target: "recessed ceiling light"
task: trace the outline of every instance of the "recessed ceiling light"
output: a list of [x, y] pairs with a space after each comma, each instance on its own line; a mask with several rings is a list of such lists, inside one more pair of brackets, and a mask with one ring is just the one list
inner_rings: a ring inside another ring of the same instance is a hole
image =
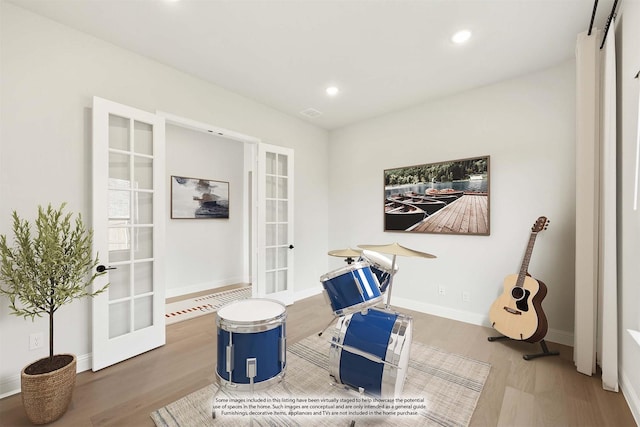
[[460, 30], [453, 35], [451, 39], [454, 43], [459, 44], [465, 43], [466, 42], [470, 39], [471, 35], [471, 31], [467, 30]]
[[339, 89], [338, 88], [334, 86], [329, 86], [331, 87], [327, 87], [326, 92], [329, 96], [335, 96], [339, 93]]

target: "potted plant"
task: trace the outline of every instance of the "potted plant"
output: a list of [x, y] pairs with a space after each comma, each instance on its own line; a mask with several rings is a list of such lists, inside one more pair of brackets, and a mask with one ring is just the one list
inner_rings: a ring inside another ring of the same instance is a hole
[[59, 209], [52, 208], [50, 203], [46, 210], [39, 206], [35, 227], [36, 233], [32, 236], [32, 224], [18, 216], [17, 212], [13, 211], [13, 246], [8, 246], [6, 235], [0, 235], [0, 293], [9, 298], [11, 314], [33, 319], [47, 314], [49, 321], [49, 356], [31, 363], [21, 371], [21, 389], [23, 404], [28, 418], [35, 424], [44, 424], [56, 420], [65, 413], [72, 397], [76, 374], [76, 356], [71, 354], [54, 354], [54, 314], [63, 305], [85, 296], [91, 297], [105, 290], [108, 285], [94, 292], [90, 289], [94, 279], [101, 274], [95, 271], [99, 259], [92, 256], [92, 231], [86, 229], [79, 213], [72, 225], [72, 213], [63, 214], [64, 202]]

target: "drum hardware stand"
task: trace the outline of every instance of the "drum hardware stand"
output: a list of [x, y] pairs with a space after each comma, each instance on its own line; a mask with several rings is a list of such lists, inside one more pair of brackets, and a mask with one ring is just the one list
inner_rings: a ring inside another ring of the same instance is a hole
[[385, 307], [387, 310], [390, 306], [392, 289], [393, 283], [393, 279], [395, 275], [396, 259], [396, 254], [393, 254], [392, 264], [391, 271], [389, 279], [389, 282]]
[[321, 337], [325, 331], [329, 328], [329, 326], [335, 322], [337, 318], [335, 315], [327, 324], [318, 334], [319, 337]]
[[390, 366], [397, 369], [399, 368], [399, 365], [386, 361], [376, 356], [348, 345], [344, 345], [337, 342], [332, 341], [330, 344], [340, 348], [348, 352], [365, 358], [369, 360], [374, 362], [379, 363]]
[[[334, 315], [330, 321], [327, 324], [318, 334], [318, 336], [322, 336], [322, 335], [327, 329], [337, 318], [338, 317]], [[323, 290], [322, 292], [325, 299], [325, 301], [331, 308], [331, 303], [328, 295], [326, 290]]]
[[[556, 356], [560, 354], [558, 351], [550, 351], [548, 348], [546, 343], [544, 339], [539, 341], [543, 352], [532, 354], [527, 354], [523, 355], [523, 359], [528, 361], [536, 358], [550, 356]], [[489, 342], [492, 342], [500, 340], [513, 340], [513, 339], [506, 336], [501, 335], [499, 336], [493, 336], [487, 338]], [[514, 340], [515, 341], [521, 341], [519, 340]]]

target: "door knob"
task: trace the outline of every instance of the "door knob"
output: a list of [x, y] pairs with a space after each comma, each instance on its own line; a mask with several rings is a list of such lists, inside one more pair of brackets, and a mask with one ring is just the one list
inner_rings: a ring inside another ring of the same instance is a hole
[[110, 267], [112, 266], [107, 267], [103, 265], [99, 265], [96, 267], [96, 271], [99, 273], [101, 273], [107, 270], [114, 270], [117, 268], [115, 267]]

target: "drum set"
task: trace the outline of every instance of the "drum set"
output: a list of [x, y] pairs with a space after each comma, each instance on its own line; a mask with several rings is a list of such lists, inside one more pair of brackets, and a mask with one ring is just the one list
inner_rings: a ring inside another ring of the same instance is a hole
[[[333, 314], [331, 321], [319, 335], [329, 331], [329, 375], [335, 384], [356, 392], [377, 397], [398, 397], [402, 391], [406, 376], [412, 339], [412, 317], [391, 310], [389, 306], [394, 276], [398, 271], [396, 256], [415, 256], [435, 259], [434, 255], [412, 250], [394, 243], [390, 245], [359, 245], [359, 250], [347, 249], [330, 251], [328, 255], [346, 258], [347, 265], [321, 276], [320, 280], [326, 300]], [[220, 308], [216, 315], [217, 337], [217, 356], [216, 377], [221, 389], [254, 392], [284, 381], [286, 363], [286, 307], [280, 302], [262, 298], [250, 298], [229, 303]], [[391, 260], [382, 254], [393, 255]], [[215, 419], [215, 406], [212, 414]]]
[[[334, 314], [334, 318], [320, 335], [330, 328], [331, 334], [329, 353], [329, 374], [335, 382], [355, 391], [377, 397], [398, 397], [402, 391], [406, 377], [412, 338], [412, 317], [389, 309], [394, 275], [399, 271], [395, 256], [416, 256], [435, 259], [434, 255], [412, 250], [394, 243], [390, 245], [360, 245], [361, 251], [350, 249], [330, 251], [328, 255], [345, 257], [348, 265], [321, 276], [320, 280], [324, 288], [323, 293]], [[383, 307], [377, 306], [387, 297]], [[394, 255], [391, 260], [382, 254]], [[359, 255], [358, 260], [354, 262], [354, 257]]]

